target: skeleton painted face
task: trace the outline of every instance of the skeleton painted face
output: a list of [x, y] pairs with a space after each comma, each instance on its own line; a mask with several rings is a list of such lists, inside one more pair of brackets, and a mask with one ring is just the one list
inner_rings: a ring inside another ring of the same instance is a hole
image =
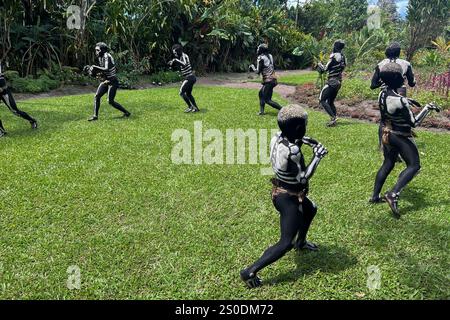
[[269, 52], [268, 51], [268, 46], [265, 44], [260, 44], [257, 48], [257, 54], [259, 55], [265, 53]]
[[179, 58], [180, 56], [181, 58], [182, 52], [181, 54], [181, 49], [174, 49], [173, 52], [174, 56]]
[[99, 56], [101, 55], [101, 50], [99, 46], [96, 46], [95, 49], [96, 55]]

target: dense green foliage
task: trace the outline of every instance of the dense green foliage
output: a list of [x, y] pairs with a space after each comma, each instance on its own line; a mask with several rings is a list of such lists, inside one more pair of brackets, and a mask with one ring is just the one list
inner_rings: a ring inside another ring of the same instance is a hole
[[[35, 74], [40, 68], [51, 68], [53, 64], [80, 67], [94, 61], [94, 44], [100, 40], [109, 44], [124, 71], [138, 70], [142, 73], [152, 73], [166, 68], [166, 63], [171, 55], [171, 46], [175, 43], [182, 43], [189, 53], [197, 71], [245, 71], [255, 58], [255, 48], [259, 43], [266, 42], [270, 44], [280, 68], [300, 67], [302, 62], [290, 53], [302, 41], [304, 36], [287, 16], [284, 8], [279, 1], [264, 1], [256, 6], [252, 0], [176, 0], [172, 1], [162, 0], [145, 1], [133, 0], [92, 1], [84, 0], [61, 0], [33, 1], [28, 8], [13, 0], [5, 0], [0, 13], [0, 40], [2, 44], [0, 59], [12, 69], [19, 71], [23, 75]], [[66, 9], [71, 4], [81, 5], [82, 9], [81, 29], [68, 29]], [[23, 12], [28, 12], [32, 19], [23, 18]]]
[[449, 24], [450, 14], [450, 0], [436, 0], [432, 1], [424, 0], [409, 0], [407, 22], [408, 20], [408, 44], [407, 55], [408, 59], [411, 59], [417, 50], [422, 47], [427, 46], [434, 38], [443, 33], [443, 27]]
[[333, 4], [333, 14], [330, 21], [330, 26], [334, 29], [335, 33], [351, 33], [352, 31], [359, 30], [364, 27], [367, 17], [367, 12], [368, 4], [366, 1], [356, 0], [335, 0]]
[[[362, 76], [355, 76], [345, 80], [345, 84], [342, 89], [339, 93], [339, 98], [343, 98], [361, 100], [378, 100], [379, 90], [370, 90], [368, 75]], [[424, 89], [419, 87], [420, 88], [409, 89], [409, 97], [417, 101], [418, 101], [424, 105], [430, 102], [435, 102], [443, 108], [448, 109], [450, 108], [450, 104], [448, 98], [444, 95], [437, 92], [431, 88]]]
[[[101, 111], [101, 120], [95, 124], [86, 121], [92, 106], [92, 95], [23, 101], [19, 105], [43, 123], [39, 131], [31, 131], [26, 123], [6, 112], [1, 117], [11, 135], [0, 140], [0, 174], [2, 178], [0, 209], [0, 299], [11, 299], [263, 299], [447, 299], [450, 295], [448, 284], [448, 188], [448, 181], [450, 145], [450, 134], [420, 132], [417, 140], [422, 162], [422, 171], [404, 191], [400, 203], [404, 216], [400, 221], [391, 218], [387, 205], [373, 206], [367, 203], [375, 174], [383, 159], [378, 150], [377, 125], [343, 120], [340, 126], [330, 129], [323, 126], [328, 118], [325, 114], [310, 110], [308, 134], [322, 142], [329, 150], [329, 155], [323, 160], [311, 182], [310, 195], [320, 208], [310, 231], [310, 240], [319, 243], [321, 250], [316, 253], [289, 253], [278, 262], [259, 273], [267, 284], [258, 290], [247, 290], [239, 278], [239, 270], [253, 262], [270, 245], [279, 239], [279, 220], [270, 198], [270, 179], [258, 173], [268, 165], [175, 165], [169, 160], [172, 148], [171, 135], [175, 128], [184, 128], [193, 133], [193, 121], [202, 120], [204, 129], [276, 129], [275, 112], [257, 119], [257, 90], [199, 87], [194, 92], [203, 113], [182, 114], [183, 106], [176, 87], [133, 92], [119, 91], [117, 99], [134, 113], [130, 119], [120, 119], [117, 111], [105, 105]], [[68, 266], [77, 265], [81, 273], [81, 290], [70, 290], [66, 287]], [[378, 266], [381, 272], [381, 289], [372, 291], [367, 288], [367, 267]], [[391, 187], [404, 164], [399, 164], [385, 185]], [[304, 147], [306, 158], [311, 156], [310, 148]]]
[[397, 5], [395, 0], [379, 0], [378, 2], [378, 6], [379, 6], [386, 20], [392, 23], [398, 23], [400, 19], [400, 16], [397, 10]]
[[[0, 61], [6, 69], [17, 71], [24, 80], [15, 79], [17, 90], [34, 92], [47, 90], [54, 87], [53, 80], [63, 83], [84, 83], [90, 81], [78, 75], [80, 68], [95, 61], [93, 49], [96, 42], [103, 41], [110, 46], [117, 62], [124, 87], [133, 87], [138, 76], [156, 74], [163, 75], [167, 70], [167, 62], [171, 55], [172, 43], [181, 43], [189, 54], [197, 73], [238, 71], [243, 73], [255, 59], [255, 49], [258, 44], [264, 42], [268, 43], [278, 69], [302, 68], [312, 66], [319, 61], [326, 62], [334, 40], [340, 38], [346, 41], [346, 53], [350, 70], [370, 70], [384, 55], [384, 49], [392, 40], [400, 41], [408, 59], [416, 59], [421, 66], [431, 69], [438, 74], [447, 70], [450, 64], [448, 43], [449, 39], [449, 0], [430, 1], [410, 0], [406, 21], [399, 17], [393, 0], [380, 0], [382, 28], [370, 31], [366, 25], [368, 4], [363, 0], [312, 0], [305, 3], [274, 0], [255, 1], [251, 0], [60, 0], [30, 1], [3, 0], [0, 4]], [[81, 9], [78, 29], [68, 29], [76, 21], [74, 12], [67, 12], [69, 5], [78, 5]], [[446, 49], [442, 50], [430, 41], [440, 39]]]

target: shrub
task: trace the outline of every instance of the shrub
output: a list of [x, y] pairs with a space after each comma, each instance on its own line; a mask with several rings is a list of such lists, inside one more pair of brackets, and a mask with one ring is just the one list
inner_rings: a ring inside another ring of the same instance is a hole
[[124, 73], [120, 73], [118, 76], [121, 88], [126, 89], [133, 89], [138, 85], [144, 83], [166, 84], [171, 83], [178, 82], [182, 80], [181, 76], [178, 72], [170, 71], [161, 71], [149, 75], [145, 75], [139, 74], [135, 72]]
[[[351, 78], [344, 79], [342, 88], [339, 93], [339, 98], [355, 100], [377, 100], [378, 98], [379, 90], [370, 90], [370, 80], [363, 78], [361, 74], [358, 75]], [[447, 98], [444, 92], [435, 84], [433, 88], [432, 78], [428, 83], [420, 81], [417, 88], [407, 90], [409, 97], [418, 101], [424, 105], [431, 102], [435, 102], [443, 108], [448, 109], [450, 108], [448, 96]], [[443, 74], [442, 76], [448, 79], [443, 82], [445, 86], [449, 78], [449, 74]]]
[[12, 81], [15, 79], [20, 78], [19, 73], [19, 72], [12, 70], [8, 70], [4, 72], [3, 73], [7, 80]]
[[379, 90], [370, 90], [370, 80], [366, 80], [358, 77], [353, 77], [355, 78], [344, 79], [342, 87], [338, 96], [342, 98], [353, 99], [359, 99], [364, 100], [366, 99], [375, 100], [378, 98]]
[[434, 69], [436, 69], [445, 65], [446, 61], [445, 57], [435, 50], [431, 50], [423, 57], [423, 61], [424, 65], [430, 67]]
[[429, 90], [419, 90], [415, 89], [410, 91], [410, 97], [424, 105], [431, 102], [435, 102], [445, 110], [450, 108], [449, 101], [449, 99], [444, 96], [440, 94], [435, 90], [427, 89]]
[[150, 81], [158, 83], [163, 83], [163, 84], [167, 83], [171, 83], [178, 82], [182, 80], [181, 76], [178, 72], [170, 71], [162, 71], [155, 73], [150, 76]]
[[60, 85], [60, 81], [51, 79], [46, 75], [42, 75], [35, 79], [31, 77], [22, 78], [18, 76], [18, 73], [9, 71], [5, 73], [7, 77], [9, 85], [13, 91], [23, 93], [35, 93], [46, 92], [58, 88]]

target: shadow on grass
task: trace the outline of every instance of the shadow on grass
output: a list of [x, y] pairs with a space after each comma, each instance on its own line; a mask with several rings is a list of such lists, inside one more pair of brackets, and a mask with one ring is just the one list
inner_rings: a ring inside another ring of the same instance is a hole
[[254, 113], [260, 117], [277, 117], [278, 115], [278, 111], [274, 111], [270, 110], [270, 111], [265, 110], [264, 114], [263, 115], [259, 115], [256, 111], [256, 113]]
[[117, 121], [115, 120], [122, 121], [130, 121], [134, 120], [139, 119], [139, 114], [131, 113], [131, 116], [127, 117], [126, 117], [122, 114], [115, 114], [112, 116], [107, 118], [103, 118], [102, 120], [111, 121]]
[[[450, 292], [448, 286], [448, 272], [450, 265], [448, 258], [448, 242], [450, 235], [450, 229], [447, 224], [431, 223], [423, 219], [418, 223], [412, 223], [407, 220], [383, 219], [375, 218], [367, 228], [372, 231], [373, 248], [385, 248], [377, 253], [382, 255], [385, 264], [396, 265], [395, 275], [399, 280], [399, 286], [415, 292], [415, 298], [426, 299], [448, 299]], [[433, 205], [423, 202], [423, 196], [410, 190], [408, 195], [414, 204], [416, 210]], [[442, 203], [450, 203], [447, 199]], [[405, 207], [402, 212], [406, 211]]]
[[[406, 216], [407, 215], [415, 212], [419, 212], [426, 208], [431, 208], [435, 206], [450, 205], [450, 198], [441, 199], [438, 201], [429, 200], [427, 196], [428, 192], [425, 191], [419, 192], [417, 190], [409, 188], [404, 191], [400, 198], [399, 204], [400, 206], [401, 214]], [[405, 201], [409, 202], [409, 205], [405, 206]]]
[[[399, 266], [395, 275], [399, 280], [399, 286], [403, 287], [415, 292], [414, 298], [425, 299], [448, 299], [450, 292], [448, 286], [448, 271], [450, 267], [449, 261], [447, 257], [448, 243], [450, 232], [448, 227], [442, 225], [429, 223], [411, 224], [398, 224], [395, 228], [389, 227], [389, 223], [377, 222], [385, 230], [378, 233], [377, 239], [386, 243], [388, 234], [392, 237], [389, 242], [397, 241], [401, 242], [403, 238], [408, 237], [407, 241], [403, 241], [401, 245], [391, 246], [384, 255], [384, 261], [388, 264]], [[414, 249], [422, 251], [419, 255]]]
[[275, 285], [281, 282], [295, 282], [299, 277], [312, 274], [316, 272], [329, 273], [339, 273], [357, 264], [357, 258], [350, 253], [346, 248], [335, 246], [320, 246], [320, 250], [316, 252], [311, 252], [303, 251], [299, 253], [295, 252], [295, 262], [297, 266], [295, 270], [279, 275], [273, 278], [267, 279], [266, 284], [269, 285]]
[[[11, 118], [3, 122], [11, 138], [15, 137], [19, 137], [34, 136], [40, 133], [50, 131], [55, 131], [62, 123], [69, 122], [79, 121], [85, 119], [78, 113], [72, 113], [65, 111], [47, 111], [33, 110], [35, 111], [29, 112], [30, 116], [36, 119], [38, 123], [38, 130], [32, 130], [27, 120], [25, 120], [18, 117]], [[8, 122], [16, 121], [21, 122], [19, 129], [8, 130]]]
[[[341, 120], [343, 119], [341, 118], [342, 119], [338, 119], [337, 124], [334, 128], [345, 127], [357, 124], [359, 124], [355, 121], [348, 121], [348, 119]], [[332, 126], [331, 128], [333, 128]]]

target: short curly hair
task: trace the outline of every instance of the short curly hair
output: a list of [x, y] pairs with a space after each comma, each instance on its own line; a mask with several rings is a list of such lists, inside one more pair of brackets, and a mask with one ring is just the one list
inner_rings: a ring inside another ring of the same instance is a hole
[[307, 121], [308, 119], [308, 115], [305, 109], [300, 106], [295, 104], [291, 104], [281, 109], [278, 114], [278, 124], [282, 132], [287, 138], [293, 142], [294, 140], [302, 138], [306, 132]]
[[279, 111], [278, 116], [278, 122], [284, 122], [289, 121], [289, 120], [298, 118], [299, 119], [307, 119], [308, 115], [305, 109], [302, 107], [296, 104], [291, 104], [284, 107]]
[[99, 47], [102, 52], [108, 52], [109, 50], [109, 48], [107, 44], [103, 42], [98, 42], [95, 46], [95, 47]]
[[336, 40], [333, 45], [333, 52], [341, 52], [345, 47], [345, 42], [343, 40], [339, 39], [340, 40]]
[[386, 50], [385, 53], [386, 57], [390, 59], [395, 59], [400, 57], [401, 51], [401, 47], [400, 43], [396, 42], [392, 42]]

